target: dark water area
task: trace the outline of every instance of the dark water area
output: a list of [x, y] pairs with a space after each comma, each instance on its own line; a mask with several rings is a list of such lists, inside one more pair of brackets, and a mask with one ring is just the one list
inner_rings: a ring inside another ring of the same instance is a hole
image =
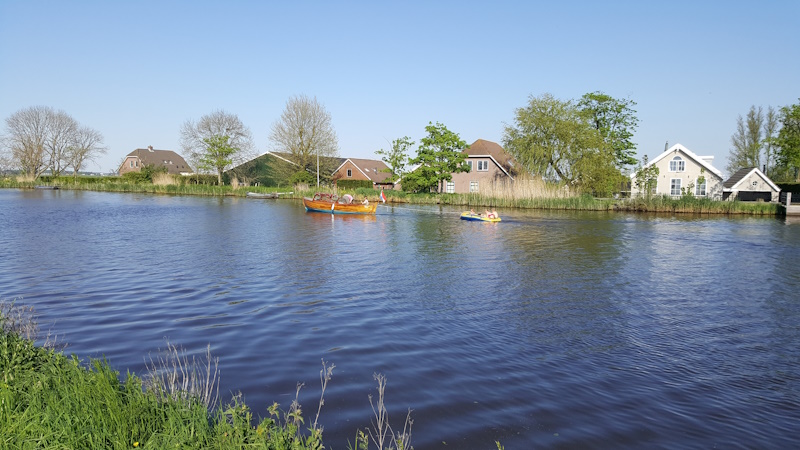
[[306, 383], [300, 396], [307, 418], [317, 412], [321, 358], [336, 365], [320, 418], [327, 448], [344, 449], [371, 420], [368, 395], [375, 393], [374, 372], [387, 375], [387, 402], [392, 425], [399, 428], [408, 408], [414, 409], [413, 445], [418, 449], [492, 449], [498, 439], [508, 449], [547, 448], [797, 448], [800, 444], [800, 223], [768, 218], [499, 210], [504, 222], [494, 224], [458, 220], [460, 209], [417, 206], [380, 207], [374, 218], [306, 213], [299, 201], [165, 196], [64, 191], [27, 191], [0, 189], [0, 297], [35, 306], [41, 326], [69, 344], [67, 351], [84, 358], [105, 356], [117, 370], [144, 374], [145, 359], [170, 341], [200, 356], [208, 345], [220, 360], [222, 396], [241, 392], [250, 407], [262, 417], [273, 400], [288, 410], [298, 382]]

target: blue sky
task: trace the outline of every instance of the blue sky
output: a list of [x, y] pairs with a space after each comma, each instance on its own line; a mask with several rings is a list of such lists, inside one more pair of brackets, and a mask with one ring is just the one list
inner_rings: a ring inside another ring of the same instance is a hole
[[800, 96], [800, 39], [796, 32], [800, 1], [546, 2], [465, 1], [393, 2], [337, 2], [73, 1], [0, 0], [0, 118], [36, 104], [61, 109], [104, 135], [109, 154], [87, 169], [109, 171], [135, 148], [150, 146], [179, 151], [180, 124], [218, 109], [237, 114], [252, 131], [260, 154], [269, 149], [269, 131], [292, 95], [315, 96], [331, 114], [342, 157], [377, 158], [373, 151], [388, 147], [391, 140], [407, 135], [418, 142], [428, 122], [441, 122], [469, 143], [481, 138], [501, 143], [504, 124], [513, 122], [514, 109], [525, 106], [529, 97], [549, 93], [565, 101], [595, 91], [635, 101], [640, 124], [634, 138], [640, 155], [656, 156], [667, 141], [684, 145], [699, 155], [715, 155], [714, 166], [724, 171], [737, 118], [754, 105], [777, 107], [797, 103]]

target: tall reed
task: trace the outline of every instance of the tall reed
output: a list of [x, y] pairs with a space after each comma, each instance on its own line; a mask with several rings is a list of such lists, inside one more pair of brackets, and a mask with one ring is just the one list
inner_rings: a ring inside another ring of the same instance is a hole
[[181, 184], [174, 175], [167, 173], [156, 173], [152, 175], [152, 184], [156, 186], [178, 185]]

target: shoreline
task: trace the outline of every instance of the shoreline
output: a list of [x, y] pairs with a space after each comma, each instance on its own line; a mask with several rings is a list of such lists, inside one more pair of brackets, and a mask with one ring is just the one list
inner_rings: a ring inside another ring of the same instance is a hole
[[[729, 201], [718, 201], [690, 196], [676, 198], [666, 197], [607, 199], [594, 198], [589, 195], [556, 198], [552, 197], [527, 197], [515, 196], [493, 197], [475, 193], [469, 194], [408, 193], [401, 191], [385, 190], [387, 204], [418, 204], [527, 209], [540, 210], [603, 211], [638, 213], [660, 213], [726, 215], [740, 215], [782, 217], [786, 215], [785, 207], [778, 203]], [[22, 182], [6, 179], [0, 181], [0, 188], [31, 189], [46, 187], [50, 190], [80, 190], [84, 191], [225, 197], [235, 197], [246, 198], [248, 192], [261, 193], [279, 193], [281, 199], [301, 199], [314, 193], [315, 189], [299, 190], [289, 187], [244, 186], [240, 187], [194, 184], [145, 184], [97, 181], [74, 183], [72, 179], [62, 179], [57, 182]], [[367, 197], [371, 201], [379, 201], [380, 190], [359, 188], [338, 191], [339, 195], [350, 193], [357, 197]], [[330, 188], [319, 188], [323, 192], [331, 192]]]

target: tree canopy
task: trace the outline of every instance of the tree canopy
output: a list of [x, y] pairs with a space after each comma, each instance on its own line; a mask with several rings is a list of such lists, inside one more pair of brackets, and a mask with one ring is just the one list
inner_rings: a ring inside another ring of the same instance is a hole
[[415, 143], [407, 136], [393, 140], [391, 147], [388, 151], [381, 149], [374, 153], [382, 156], [382, 160], [389, 166], [389, 170], [391, 174], [387, 181], [394, 182], [402, 178], [405, 172], [405, 167], [409, 160], [408, 151]]
[[335, 159], [338, 155], [338, 139], [332, 125], [330, 113], [314, 98], [301, 95], [289, 98], [280, 119], [272, 125], [270, 137], [273, 147], [277, 151], [290, 154], [292, 162], [298, 165], [299, 170], [324, 176], [328, 178], [336, 168]]
[[579, 187], [582, 191], [602, 195], [610, 194], [619, 188], [623, 177], [616, 165], [617, 161], [614, 149], [604, 141], [602, 134], [574, 102], [558, 100], [548, 93], [538, 97], [530, 96], [527, 106], [516, 109], [513, 126], [505, 125], [503, 141], [505, 148], [526, 171], [533, 175]]
[[737, 126], [736, 131], [731, 138], [731, 148], [728, 159], [728, 164], [726, 168], [729, 173], [734, 173], [740, 169], [755, 167], [761, 169], [761, 155], [762, 147], [764, 142], [762, 134], [762, 130], [764, 126], [764, 116], [762, 107], [757, 107], [753, 105], [748, 112], [745, 120], [740, 114], [737, 119]]
[[58, 111], [46, 106], [34, 106], [17, 111], [6, 119], [6, 135], [4, 142], [6, 164], [18, 168], [27, 176], [35, 179], [43, 172], [49, 169], [53, 175], [58, 176], [71, 166], [75, 175], [81, 169], [86, 161], [91, 160], [106, 151], [102, 144], [103, 136], [95, 130], [81, 125], [62, 109]]
[[799, 180], [800, 168], [800, 103], [780, 108], [780, 116], [781, 128], [774, 140], [774, 144], [776, 147], [776, 155], [779, 163], [793, 180]]
[[578, 103], [578, 107], [595, 129], [599, 132], [606, 144], [613, 149], [616, 164], [618, 169], [625, 170], [627, 166], [635, 165], [637, 161], [635, 157], [636, 144], [631, 140], [638, 125], [638, 119], [633, 108], [636, 104], [633, 100], [620, 100], [598, 91], [585, 94]]
[[214, 170], [218, 176], [218, 182], [222, 184], [222, 173], [228, 168], [246, 162], [254, 157], [254, 147], [250, 130], [235, 114], [228, 113], [222, 110], [216, 110], [209, 114], [202, 116], [198, 122], [189, 120], [184, 123], [181, 129], [181, 146], [188, 157], [199, 169]]
[[413, 185], [416, 191], [436, 187], [438, 192], [442, 192], [443, 183], [452, 179], [452, 173], [466, 172], [471, 169], [465, 162], [467, 155], [462, 151], [468, 148], [466, 142], [462, 140], [458, 134], [449, 130], [441, 123], [434, 124], [430, 122], [426, 129], [427, 135], [421, 139], [417, 152], [417, 156], [411, 159], [408, 163], [420, 166], [405, 177], [409, 187]]

